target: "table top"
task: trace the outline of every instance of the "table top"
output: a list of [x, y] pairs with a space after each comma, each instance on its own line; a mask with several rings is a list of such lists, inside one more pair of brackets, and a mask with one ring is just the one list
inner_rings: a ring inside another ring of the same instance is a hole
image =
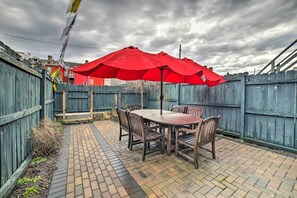
[[173, 126], [176, 125], [187, 125], [197, 123], [201, 121], [201, 118], [199, 118], [195, 116], [187, 114], [180, 113], [164, 110], [161, 112], [164, 114], [160, 115], [160, 110], [156, 109], [143, 109], [141, 110], [137, 110], [130, 112], [141, 116], [145, 119], [149, 120], [153, 122], [165, 125]]

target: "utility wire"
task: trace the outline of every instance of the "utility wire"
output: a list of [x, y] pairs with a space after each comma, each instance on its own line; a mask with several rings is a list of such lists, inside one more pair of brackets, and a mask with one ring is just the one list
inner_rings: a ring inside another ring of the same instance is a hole
[[[61, 43], [54, 42], [48, 41], [44, 41], [30, 38], [26, 37], [25, 37], [14, 35], [9, 34], [0, 32], [0, 35], [3, 35], [4, 36], [16, 38], [24, 40], [32, 41], [42, 43], [57, 45], [64, 45]], [[68, 46], [71, 46], [81, 48], [95, 49], [99, 49], [103, 50], [101, 49], [103, 48], [93, 47], [86, 46], [73, 44], [68, 44]], [[172, 48], [167, 51], [171, 52], [170, 54], [174, 55], [174, 56], [179, 53], [175, 51], [177, 50]], [[104, 48], [107, 49], [117, 49], [115, 48]], [[185, 54], [183, 50], [181, 50], [183, 56], [184, 53]]]
[[[25, 37], [13, 35], [9, 34], [3, 33], [0, 32], [0, 34], [5, 36], [10, 37], [21, 39], [26, 40], [37, 42], [51, 44], [58, 45], [62, 45], [64, 44], [54, 42], [46, 41], [39, 40]], [[69, 46], [77, 47], [82, 48], [96, 49], [100, 49], [101, 48], [93, 47], [85, 46], [73, 44], [69, 44]]]

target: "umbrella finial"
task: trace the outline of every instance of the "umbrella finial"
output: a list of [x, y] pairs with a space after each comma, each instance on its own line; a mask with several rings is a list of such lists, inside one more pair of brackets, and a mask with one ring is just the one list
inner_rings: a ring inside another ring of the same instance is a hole
[[125, 48], [123, 49], [137, 49], [139, 48], [132, 46], [130, 46]]

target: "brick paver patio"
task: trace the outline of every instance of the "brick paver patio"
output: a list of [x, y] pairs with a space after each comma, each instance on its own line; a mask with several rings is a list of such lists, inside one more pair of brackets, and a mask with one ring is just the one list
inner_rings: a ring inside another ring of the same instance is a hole
[[162, 197], [297, 197], [297, 156], [291, 153], [279, 152], [265, 148], [243, 143], [222, 137], [218, 138], [216, 146], [217, 159], [213, 160], [211, 154], [203, 150], [199, 150], [199, 169], [195, 169], [191, 163], [182, 158], [173, 155], [162, 154], [158, 151], [147, 155], [144, 163], [142, 159], [142, 145], [135, 145], [131, 152], [127, 147], [127, 136], [122, 138], [122, 142], [118, 140], [119, 127], [117, 122], [111, 121], [99, 121], [89, 124], [67, 126], [62, 150], [57, 169], [54, 175], [50, 190], [49, 197]]

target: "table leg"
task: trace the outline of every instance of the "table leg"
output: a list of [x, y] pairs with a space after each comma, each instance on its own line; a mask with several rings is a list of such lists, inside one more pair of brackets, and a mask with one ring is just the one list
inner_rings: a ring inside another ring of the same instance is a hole
[[171, 155], [171, 137], [172, 133], [171, 135], [172, 131], [172, 126], [168, 126], [168, 132], [167, 136], [168, 134], [167, 143], [167, 154], [170, 155]]

